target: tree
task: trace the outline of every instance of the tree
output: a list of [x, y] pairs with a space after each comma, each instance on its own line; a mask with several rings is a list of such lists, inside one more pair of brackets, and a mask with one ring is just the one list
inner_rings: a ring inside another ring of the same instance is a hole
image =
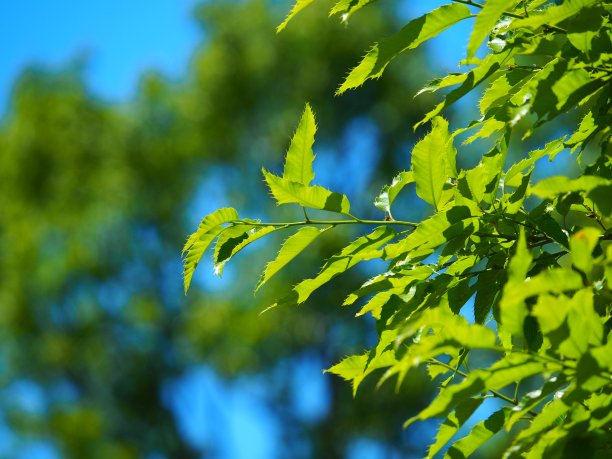
[[[336, 149], [355, 121], [355, 112], [378, 127], [387, 164], [379, 164], [378, 177], [390, 173], [389, 160], [402, 143], [413, 137], [385, 120], [399, 118], [398, 91], [407, 96], [417, 88], [391, 69], [383, 84], [372, 90], [339, 99], [332, 96], [334, 81], [321, 73], [337, 74], [359, 57], [360, 49], [393, 25], [393, 16], [382, 9], [358, 20], [359, 32], [348, 34], [340, 23], [321, 28], [324, 11], [302, 17], [300, 30], [275, 38], [273, 29], [278, 19], [264, 2], [248, 2], [232, 6], [208, 3], [195, 13], [208, 38], [196, 52], [184, 83], [171, 83], [153, 71], [143, 76], [136, 99], [120, 107], [106, 104], [89, 91], [77, 66], [56, 72], [30, 68], [16, 83], [10, 112], [0, 128], [0, 280], [2, 391], [0, 398], [3, 430], [11, 440], [7, 457], [29, 457], [28, 444], [42, 442], [65, 458], [218, 457], [219, 440], [197, 445], [186, 435], [169, 390], [187, 374], [205, 365], [229, 382], [251, 376], [267, 381], [266, 407], [280, 418], [279, 439], [291, 458], [299, 457], [294, 444], [306, 444], [304, 456], [344, 457], [352, 440], [367, 435], [391, 451], [408, 452], [410, 447], [398, 432], [383, 428], [390, 418], [400, 423], [404, 412], [423, 406], [424, 378], [416, 378], [399, 405], [390, 390], [352, 402], [341, 381], [333, 378], [323, 415], [304, 420], [290, 404], [297, 384], [284, 368], [299, 368], [299, 360], [334, 361], [366, 345], [368, 323], [343, 320], [350, 312], [321, 306], [261, 320], [249, 301], [251, 285], [237, 285], [230, 294], [212, 292], [199, 282], [184, 299], [179, 277], [173, 275], [180, 263], [178, 251], [195, 209], [211, 201], [208, 192], [252, 167], [250, 159], [277, 161], [270, 153], [279, 150], [306, 94], [327, 121], [317, 138]], [[265, 193], [255, 176], [228, 191], [228, 197], [255, 211], [268, 213]], [[312, 253], [312, 260], [338, 248], [345, 235], [327, 237]], [[248, 279], [257, 259], [249, 258], [234, 275]], [[317, 297], [330, 305], [340, 300], [332, 289]], [[350, 409], [361, 413], [358, 423], [343, 414]], [[293, 282], [297, 273], [283, 270], [284, 282]], [[302, 258], [301, 269], [316, 268], [312, 261]], [[306, 47], [301, 34], [313, 37]], [[423, 57], [414, 55], [416, 68]], [[416, 110], [414, 122], [425, 112]], [[277, 295], [273, 288], [262, 294]], [[309, 331], [303, 322], [315, 324]]]
[[[286, 222], [264, 222], [240, 217], [234, 208], [222, 208], [206, 216], [184, 246], [184, 284], [187, 291], [195, 268], [207, 248], [214, 243], [215, 271], [220, 272], [228, 261], [251, 242], [278, 232], [289, 233], [275, 258], [266, 266], [257, 290], [296, 257], [343, 226], [360, 226], [364, 233], [324, 262], [317, 276], [303, 280], [267, 309], [301, 305], [320, 287], [363, 261], [383, 260], [385, 268], [347, 296], [342, 306], [361, 305], [356, 315], [370, 314], [376, 321], [379, 342], [366, 353], [348, 357], [327, 370], [351, 382], [354, 392], [371, 373], [379, 373], [379, 385], [394, 379], [397, 388], [424, 366], [439, 392], [427, 407], [406, 421], [405, 426], [432, 418], [444, 419], [428, 452], [428, 458], [443, 453], [447, 442], [452, 442], [444, 457], [466, 457], [482, 449], [487, 441], [503, 430], [510, 433], [504, 457], [608, 457], [612, 448], [612, 368], [611, 301], [612, 251], [610, 230], [612, 185], [611, 124], [612, 38], [609, 5], [599, 0], [532, 1], [488, 0], [484, 3], [456, 0], [407, 23], [399, 32], [374, 44], [337, 89], [338, 96], [382, 75], [392, 60], [461, 21], [474, 18], [463, 71], [430, 81], [420, 92], [449, 91], [415, 127], [429, 123], [430, 130], [412, 149], [410, 170], [399, 172], [374, 201], [382, 216], [376, 220], [353, 216], [348, 196], [312, 184], [316, 125], [314, 111], [307, 103], [288, 148], [282, 175], [263, 170], [264, 179], [276, 203], [301, 205], [303, 218]], [[451, 129], [443, 111], [481, 85], [486, 86], [479, 102], [480, 118], [463, 127]], [[550, 162], [569, 149], [580, 168], [577, 176], [561, 175], [534, 181], [536, 163], [546, 157]], [[431, 206], [433, 215], [419, 222], [404, 221], [393, 206], [412, 185], [418, 197]], [[571, 128], [532, 151], [525, 150], [529, 138], [545, 124], [568, 118]], [[454, 437], [489, 397], [500, 402], [486, 419], [479, 421], [460, 439]], [[462, 167], [458, 151], [477, 140], [483, 146], [476, 167]], [[340, 1], [330, 10], [345, 20], [369, 3]], [[282, 30], [292, 17], [312, 2], [299, 0], [278, 30]], [[511, 149], [519, 150], [521, 159], [506, 166]], [[486, 38], [488, 47], [481, 59], [475, 56]], [[581, 121], [571, 125], [576, 113]]]

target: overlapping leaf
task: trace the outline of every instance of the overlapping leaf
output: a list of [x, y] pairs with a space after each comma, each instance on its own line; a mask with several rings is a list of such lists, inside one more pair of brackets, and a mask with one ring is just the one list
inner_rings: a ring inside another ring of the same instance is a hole
[[407, 50], [416, 48], [424, 42], [434, 37], [447, 28], [470, 16], [470, 10], [464, 5], [453, 3], [434, 10], [410, 22], [398, 33], [385, 39], [371, 48], [358, 66], [351, 71], [337, 91], [337, 95], [361, 85], [369, 79], [380, 77], [388, 64], [399, 54]]

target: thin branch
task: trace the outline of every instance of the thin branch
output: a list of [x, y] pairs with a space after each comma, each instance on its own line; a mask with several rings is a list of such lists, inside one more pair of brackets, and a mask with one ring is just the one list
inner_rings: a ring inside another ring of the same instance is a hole
[[270, 226], [279, 227], [288, 227], [308, 225], [334, 225], [332, 226], [347, 224], [358, 224], [381, 225], [391, 225], [408, 226], [412, 228], [416, 228], [417, 224], [413, 222], [394, 220], [393, 221], [377, 220], [359, 219], [353, 216], [353, 220], [344, 219], [342, 220], [322, 220], [306, 219], [302, 221], [292, 222], [248, 222], [241, 220], [235, 220], [229, 223], [236, 224], [247, 224], [258, 227]]
[[[452, 0], [452, 1], [481, 9], [484, 8], [484, 5], [470, 0]], [[555, 26], [545, 24], [542, 26], [551, 31], [555, 31], [559, 33], [567, 34], [567, 31], [565, 29]], [[501, 14], [514, 18], [519, 19], [525, 19], [526, 16], [506, 11]]]
[[[429, 359], [429, 363], [441, 366], [455, 372], [461, 376], [468, 377], [469, 375], [468, 373], [464, 372], [436, 359], [432, 358], [433, 359]], [[508, 397], [497, 391], [490, 389], [487, 390], [495, 397], [505, 401], [515, 406], [519, 406], [519, 402], [512, 399], [512, 398]], [[533, 416], [537, 416], [538, 414], [529, 409], [528, 413]]]

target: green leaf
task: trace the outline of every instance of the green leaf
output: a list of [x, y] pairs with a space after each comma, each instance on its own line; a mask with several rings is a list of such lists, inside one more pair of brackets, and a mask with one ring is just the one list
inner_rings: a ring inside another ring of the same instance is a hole
[[603, 19], [606, 15], [606, 11], [600, 7], [583, 9], [580, 14], [573, 17], [567, 28], [567, 36], [568, 40], [575, 48], [588, 55], [592, 50], [593, 42], [601, 32], [601, 28], [603, 24]]
[[501, 293], [502, 283], [506, 274], [503, 270], [497, 269], [498, 270], [486, 271], [479, 275], [475, 287], [477, 292], [474, 303], [474, 314], [475, 322], [480, 324], [484, 323], [490, 312], [499, 299]]
[[388, 348], [395, 338], [395, 333], [389, 330], [382, 333], [378, 344], [375, 348], [364, 354], [347, 357], [339, 363], [325, 371], [339, 376], [348, 381], [352, 381], [353, 391], [354, 397], [360, 384], [369, 374], [378, 369], [388, 367], [392, 365], [396, 362], [393, 350]]
[[311, 4], [315, 0], [297, 0], [290, 12], [283, 22], [276, 28], [276, 32], [279, 33], [284, 29], [292, 18], [305, 8]]
[[452, 445], [447, 452], [444, 457], [449, 459], [468, 458], [478, 449], [502, 429], [506, 421], [509, 417], [512, 411], [509, 407], [505, 407], [493, 413], [485, 420], [480, 422], [471, 428], [469, 434], [459, 440]]
[[469, 58], [473, 57], [482, 42], [495, 26], [504, 11], [511, 11], [521, 1], [517, 0], [487, 0], [484, 4], [484, 6], [478, 14], [469, 40], [467, 56]]
[[390, 214], [391, 210], [391, 206], [400, 191], [407, 185], [414, 182], [413, 172], [403, 171], [395, 177], [390, 185], [383, 186], [381, 192], [374, 202], [374, 205], [379, 209]]
[[393, 289], [398, 289], [404, 287], [414, 279], [426, 279], [434, 273], [431, 267], [424, 265], [410, 267], [397, 271], [389, 271], [378, 275], [370, 279], [361, 285], [358, 289], [347, 296], [342, 305], [346, 306], [354, 304], [359, 298], [386, 290]]
[[569, 243], [567, 234], [561, 227], [557, 221], [551, 216], [550, 212], [552, 208], [547, 202], [543, 202], [537, 207], [529, 213], [529, 217], [540, 231], [564, 248], [569, 248]]
[[508, 271], [508, 280], [504, 287], [500, 307], [501, 322], [507, 331], [520, 336], [522, 333], [524, 320], [528, 312], [522, 300], [517, 301], [514, 297], [512, 293], [523, 285], [530, 265], [532, 261], [532, 257], [527, 245], [523, 229], [515, 246], [515, 252], [509, 264]]
[[485, 202], [491, 204], [497, 192], [499, 181], [506, 155], [506, 148], [502, 148], [497, 146], [484, 155], [478, 165], [474, 168], [465, 172], [465, 178], [473, 200], [478, 203]]
[[428, 452], [427, 459], [432, 459], [451, 439], [468, 420], [485, 399], [484, 397], [475, 397], [471, 398], [468, 398], [460, 402], [455, 410], [449, 414], [442, 424], [440, 426], [434, 443], [429, 447]]
[[[440, 417], [445, 415], [453, 409], [459, 402], [485, 391], [485, 382], [479, 373], [479, 377], [469, 377], [460, 383], [451, 385], [441, 389], [437, 397], [431, 403], [428, 407], [423, 410], [417, 415], [407, 420], [404, 424], [404, 428], [408, 427], [409, 425], [418, 420], [424, 420], [436, 417]], [[476, 372], [471, 373], [473, 376]]]
[[436, 78], [428, 82], [426, 86], [422, 88], [416, 93], [414, 97], [416, 97], [424, 93], [432, 93], [444, 88], [455, 85], [463, 83], [467, 77], [468, 73], [450, 73], [442, 78]]
[[521, 173], [525, 174], [531, 172], [536, 162], [540, 159], [548, 155], [551, 162], [557, 154], [564, 150], [564, 142], [565, 136], [560, 138], [547, 143], [544, 148], [530, 152], [528, 157], [514, 164], [509, 168], [504, 177], [504, 184], [507, 186], [517, 187], [521, 185], [521, 181], [522, 177]]
[[314, 173], [312, 165], [314, 160], [314, 156], [312, 148], [317, 127], [314, 115], [309, 104], [306, 104], [304, 111], [302, 115], [295, 133], [292, 138], [291, 143], [286, 155], [286, 161], [284, 169], [283, 178], [287, 180], [308, 186], [314, 178]]
[[441, 113], [444, 109], [448, 108], [483, 82], [500, 69], [500, 66], [508, 60], [511, 60], [511, 54], [507, 51], [497, 54], [490, 54], [477, 66], [467, 74], [465, 79], [461, 85], [449, 93], [442, 102], [437, 105], [434, 109], [427, 113], [423, 119], [414, 125], [414, 130]]
[[582, 277], [577, 273], [570, 270], [557, 268], [544, 271], [522, 282], [515, 280], [508, 282], [504, 288], [502, 299], [500, 303], [501, 321], [508, 330], [517, 335], [523, 335], [524, 320], [527, 315], [527, 311], [524, 300], [530, 297], [539, 295], [545, 293], [560, 293], [579, 289], [583, 286]]
[[279, 252], [275, 259], [267, 264], [261, 278], [256, 287], [255, 293], [269, 280], [285, 266], [296, 257], [312, 243], [317, 237], [331, 227], [320, 229], [310, 226], [306, 226], [301, 228], [294, 234], [285, 240], [281, 247]]
[[213, 257], [215, 265], [228, 259], [231, 255], [232, 249], [243, 240], [247, 238], [250, 230], [256, 227], [247, 223], [242, 224], [237, 224], [226, 227], [220, 234], [216, 242]]
[[603, 319], [595, 312], [593, 293], [591, 289], [583, 289], [576, 293], [572, 299], [567, 315], [567, 321], [570, 333], [568, 338], [559, 345], [559, 353], [570, 358], [579, 358], [588, 351], [590, 346], [598, 346], [602, 344], [604, 333]]
[[508, 28], [508, 30], [515, 30], [519, 28], [527, 28], [534, 30], [542, 26], [546, 25], [550, 26], [555, 25], [579, 13], [581, 9], [595, 5], [601, 0], [566, 0], [558, 6], [553, 6], [540, 12], [532, 12], [528, 18], [515, 20]]
[[542, 198], [552, 198], [560, 194], [581, 191], [590, 191], [599, 186], [604, 186], [612, 184], [612, 181], [601, 177], [595, 176], [584, 175], [573, 180], [565, 176], [557, 176], [548, 178], [541, 181], [530, 189], [530, 194], [534, 194]]
[[384, 249], [384, 259], [393, 259], [406, 254], [417, 247], [430, 248], [434, 249], [442, 245], [457, 236], [462, 234], [465, 230], [471, 228], [476, 231], [475, 225], [479, 222], [475, 218], [478, 214], [475, 210], [465, 206], [455, 206], [446, 211], [440, 212], [429, 218], [421, 222], [417, 227], [410, 235], [396, 243], [390, 244]]
[[449, 177], [456, 176], [455, 158], [456, 154], [448, 128], [448, 122], [440, 117], [435, 117], [432, 124], [432, 131], [416, 144], [412, 152], [412, 169], [416, 185], [417, 195], [430, 204], [432, 204], [437, 211], [447, 202], [442, 199], [444, 185]]
[[528, 75], [530, 75], [531, 71], [523, 68], [517, 68], [512, 70], [500, 73], [502, 75], [495, 79], [488, 88], [484, 92], [479, 104], [481, 114], [484, 115], [490, 107], [499, 105], [509, 99], [513, 92]]
[[231, 208], [222, 208], [204, 217], [196, 232], [189, 237], [183, 249], [183, 253], [184, 257], [183, 261], [184, 267], [183, 271], [184, 283], [184, 290], [186, 295], [188, 290], [195, 270], [205, 250], [224, 228], [222, 224], [234, 221], [238, 219], [238, 215], [235, 209]]
[[304, 280], [297, 284], [290, 293], [284, 298], [270, 307], [271, 308], [282, 305], [289, 305], [300, 304], [306, 301], [314, 291], [338, 275], [343, 273], [354, 266], [359, 262], [379, 258], [382, 254], [379, 248], [395, 237], [396, 234], [394, 230], [387, 226], [383, 226], [377, 228], [371, 233], [357, 239], [350, 244], [337, 254], [328, 259], [316, 277]]
[[352, 14], [376, 0], [339, 0], [331, 9], [329, 14], [330, 16], [342, 13], [342, 22], [347, 22], [348, 19]]
[[471, 15], [470, 10], [464, 5], [453, 3], [436, 9], [410, 22], [396, 34], [374, 45], [358, 66], [351, 71], [336, 93], [341, 94], [347, 90], [361, 86], [367, 79], [379, 78], [388, 64], [399, 54], [407, 50], [416, 48], [424, 42], [434, 37], [444, 30]]
[[270, 226], [264, 226], [262, 227], [252, 227], [239, 236], [230, 238], [222, 242], [222, 244], [219, 248], [217, 257], [215, 261], [215, 273], [219, 276], [221, 276], [225, 263], [231, 259], [236, 254], [245, 247], [255, 241], [271, 233], [285, 228], [286, 227]]
[[597, 228], [584, 228], [571, 236], [569, 243], [572, 260], [573, 265], [589, 276], [590, 275], [593, 262], [592, 252], [598, 244], [601, 233]]
[[311, 208], [346, 214], [350, 213], [350, 204], [347, 197], [343, 194], [330, 191], [320, 186], [308, 186], [279, 177], [262, 169], [263, 174], [273, 196], [276, 200], [278, 205], [290, 203], [294, 203]]
[[184, 255], [200, 237], [211, 229], [219, 225], [236, 220], [238, 220], [238, 215], [235, 209], [231, 208], [221, 208], [208, 215], [203, 218], [196, 231], [191, 235], [190, 235], [183, 248], [182, 253]]

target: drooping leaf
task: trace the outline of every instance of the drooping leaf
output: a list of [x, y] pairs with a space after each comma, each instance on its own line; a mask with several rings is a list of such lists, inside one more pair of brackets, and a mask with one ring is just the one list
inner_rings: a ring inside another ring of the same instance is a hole
[[415, 230], [408, 236], [402, 240], [387, 246], [384, 250], [384, 259], [393, 259], [405, 254], [418, 247], [423, 247], [435, 249], [452, 239], [468, 228], [476, 232], [476, 211], [466, 206], [455, 206], [446, 211], [440, 212], [421, 222]]
[[490, 54], [477, 66], [467, 74], [463, 82], [460, 86], [449, 93], [436, 107], [426, 114], [424, 118], [414, 125], [414, 129], [426, 123], [441, 113], [444, 109], [448, 108], [498, 71], [502, 65], [511, 59], [511, 54], [505, 51], [498, 54]]
[[183, 249], [183, 253], [184, 257], [183, 261], [184, 267], [183, 273], [184, 281], [184, 291], [187, 293], [196, 267], [207, 248], [223, 229], [222, 224], [234, 221], [238, 219], [238, 215], [235, 209], [231, 208], [222, 208], [204, 217], [196, 232], [189, 237]]
[[393, 349], [387, 349], [392, 342], [396, 334], [390, 330], [385, 332], [381, 335], [379, 343], [376, 347], [365, 354], [347, 357], [339, 363], [325, 371], [339, 375], [346, 380], [351, 381], [353, 388], [353, 394], [355, 396], [359, 386], [364, 379], [375, 370], [388, 367], [392, 365], [396, 362]]
[[243, 240], [248, 238], [249, 231], [256, 227], [247, 223], [240, 223], [226, 227], [220, 234], [216, 241], [213, 257], [214, 263], [217, 264], [222, 262], [228, 259], [234, 247], [239, 244]]
[[283, 22], [276, 27], [276, 32], [279, 33], [284, 29], [292, 18], [309, 5], [315, 1], [313, 0], [297, 0], [289, 13]]
[[311, 226], [307, 226], [300, 229], [286, 240], [282, 245], [278, 254], [275, 259], [269, 262], [266, 266], [261, 278], [256, 287], [255, 293], [269, 280], [285, 266], [296, 257], [304, 250], [320, 235], [331, 227], [320, 229]]
[[396, 234], [394, 230], [387, 226], [382, 226], [377, 228], [371, 233], [357, 239], [350, 244], [337, 254], [328, 259], [319, 272], [314, 278], [304, 280], [297, 284], [288, 295], [270, 307], [271, 308], [281, 305], [289, 305], [300, 304], [306, 301], [314, 291], [335, 277], [343, 273], [357, 264], [362, 261], [378, 258], [382, 255], [380, 247], [395, 237]]
[[360, 288], [348, 295], [344, 301], [343, 306], [353, 305], [359, 298], [386, 290], [392, 289], [396, 289], [404, 287], [410, 282], [415, 279], [425, 279], [434, 273], [432, 267], [420, 265], [422, 266], [410, 267], [397, 271], [388, 271], [382, 274], [376, 276], [370, 279], [360, 286]]
[[337, 94], [341, 94], [347, 90], [361, 86], [367, 79], [379, 78], [388, 64], [399, 54], [407, 50], [416, 48], [424, 42], [434, 37], [447, 28], [470, 16], [470, 10], [464, 5], [453, 3], [436, 9], [410, 22], [396, 34], [385, 39], [371, 48], [358, 66], [351, 71], [337, 91]]
[[338, 213], [347, 214], [350, 212], [350, 204], [347, 197], [343, 194], [330, 191], [318, 185], [312, 186], [308, 186], [279, 177], [263, 169], [263, 174], [272, 194], [278, 205], [290, 203], [294, 203], [311, 208], [325, 210]]
[[476, 167], [465, 172], [465, 180], [470, 191], [471, 197], [477, 203], [485, 202], [490, 204], [496, 195], [503, 165], [506, 157], [506, 148], [499, 146], [495, 147], [489, 152], [482, 157], [482, 159]]
[[509, 71], [501, 72], [500, 70], [501, 75], [494, 80], [484, 92], [479, 104], [481, 114], [484, 115], [487, 111], [491, 107], [507, 101], [511, 96], [513, 92], [513, 88], [516, 88], [531, 72], [530, 70], [522, 68], [517, 68]]
[[312, 165], [314, 160], [314, 155], [312, 149], [316, 131], [316, 123], [314, 114], [309, 104], [306, 104], [305, 108], [300, 120], [297, 128], [292, 138], [291, 143], [286, 155], [286, 160], [284, 168], [283, 179], [308, 186], [314, 178], [314, 173]]
[[474, 56], [480, 45], [485, 38], [491, 31], [501, 16], [504, 11], [510, 11], [521, 1], [517, 0], [487, 0], [484, 4], [484, 6], [481, 11], [477, 14], [475, 23], [471, 33], [468, 48], [467, 57], [470, 58]]
[[484, 397], [475, 397], [471, 398], [468, 398], [460, 402], [455, 410], [449, 414], [442, 424], [440, 426], [434, 443], [429, 447], [428, 452], [427, 459], [432, 459], [451, 439], [468, 420], [485, 399]]
[[225, 263], [231, 259], [236, 254], [245, 247], [255, 241], [271, 233], [284, 228], [285, 227], [273, 226], [263, 226], [261, 227], [254, 227], [246, 231], [240, 236], [229, 239], [223, 242], [218, 252], [218, 256], [215, 262], [215, 273], [220, 276], [222, 273]]
[[464, 437], [453, 443], [445, 455], [444, 459], [466, 458], [470, 457], [473, 453], [490, 439], [503, 428], [506, 421], [509, 417], [512, 411], [509, 407], [505, 407], [495, 412], [485, 420], [480, 422], [471, 428], [469, 433]]
[[[417, 415], [407, 420], [404, 424], [405, 428], [418, 420], [426, 420], [431, 418], [444, 416], [462, 401], [485, 391], [486, 386], [482, 374], [467, 378], [460, 383], [451, 385], [441, 389], [437, 397], [431, 403], [428, 407], [423, 410]], [[471, 375], [475, 375], [474, 371]]]
[[514, 164], [509, 168], [504, 177], [504, 185], [516, 187], [521, 184], [521, 173], [525, 174], [530, 172], [538, 160], [546, 156], [552, 161], [556, 155], [564, 149], [564, 144], [565, 136], [545, 144], [544, 148], [530, 152], [528, 157]]

